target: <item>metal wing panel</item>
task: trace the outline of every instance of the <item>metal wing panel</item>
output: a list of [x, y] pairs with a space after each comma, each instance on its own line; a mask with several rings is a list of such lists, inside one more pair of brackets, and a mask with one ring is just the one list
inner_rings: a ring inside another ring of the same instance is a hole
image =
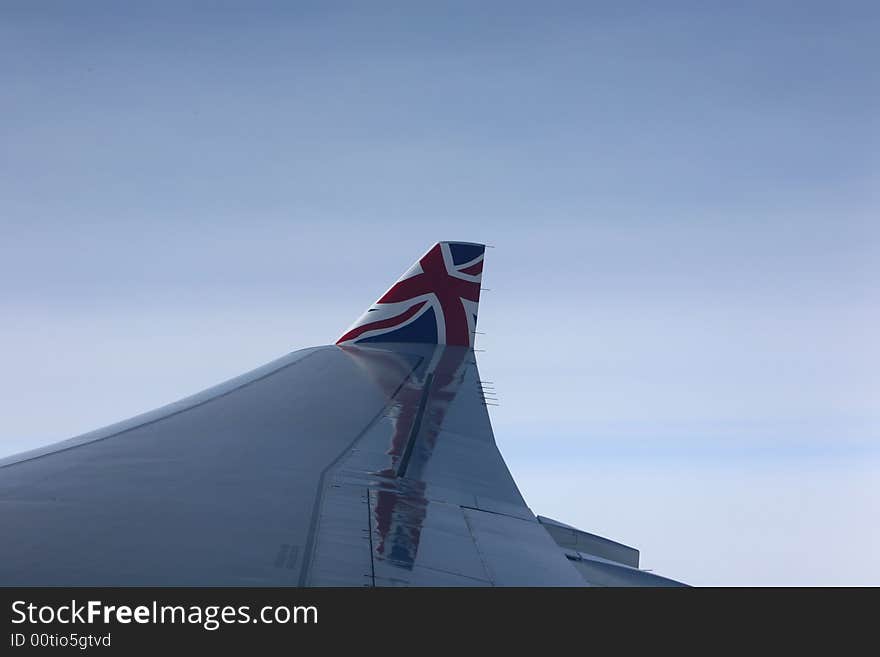
[[396, 344], [318, 348], [293, 355], [164, 409], [0, 464], [0, 521], [5, 531], [0, 546], [0, 583], [10, 585], [206, 585], [469, 586], [542, 584], [583, 585], [583, 580], [528, 509], [496, 447], [479, 388], [479, 373], [469, 347]]
[[[220, 394], [148, 422], [54, 452], [7, 464], [0, 469], [0, 524], [4, 529], [0, 549], [0, 582], [7, 585], [161, 585], [275, 585], [296, 583], [324, 472], [386, 405], [386, 395], [337, 347], [326, 347]], [[406, 371], [385, 374], [403, 381]]]

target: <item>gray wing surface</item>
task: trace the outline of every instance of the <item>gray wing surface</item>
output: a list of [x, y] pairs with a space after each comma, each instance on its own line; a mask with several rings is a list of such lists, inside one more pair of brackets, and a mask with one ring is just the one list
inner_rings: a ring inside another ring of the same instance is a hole
[[495, 444], [471, 348], [421, 344], [376, 344], [350, 347], [327, 346], [295, 352], [258, 370], [156, 411], [46, 448], [0, 461], [0, 583], [7, 585], [116, 585], [391, 586], [584, 585], [584, 580], [525, 504]]

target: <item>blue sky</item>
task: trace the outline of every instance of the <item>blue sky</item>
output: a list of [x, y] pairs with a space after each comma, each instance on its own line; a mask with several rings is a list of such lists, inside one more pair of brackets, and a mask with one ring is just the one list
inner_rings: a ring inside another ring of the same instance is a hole
[[489, 243], [481, 317], [481, 370], [497, 386], [502, 405], [493, 411], [495, 437], [533, 510], [637, 546], [645, 566], [695, 584], [880, 584], [880, 410], [878, 171], [880, 13], [872, 3], [606, 3], [230, 3], [4, 3], [0, 28], [0, 353], [6, 375], [0, 383], [0, 455], [81, 433], [186, 395], [300, 347], [330, 342], [432, 243], [445, 238]]

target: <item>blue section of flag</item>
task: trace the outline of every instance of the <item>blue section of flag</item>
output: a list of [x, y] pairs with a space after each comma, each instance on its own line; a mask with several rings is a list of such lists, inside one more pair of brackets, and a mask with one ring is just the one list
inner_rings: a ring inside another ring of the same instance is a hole
[[449, 243], [448, 245], [454, 264], [459, 265], [470, 261], [483, 254], [485, 246], [481, 245], [462, 243]]
[[367, 338], [357, 340], [358, 343], [400, 342], [437, 343], [438, 339], [436, 316], [433, 308], [430, 308], [412, 322], [400, 328]]

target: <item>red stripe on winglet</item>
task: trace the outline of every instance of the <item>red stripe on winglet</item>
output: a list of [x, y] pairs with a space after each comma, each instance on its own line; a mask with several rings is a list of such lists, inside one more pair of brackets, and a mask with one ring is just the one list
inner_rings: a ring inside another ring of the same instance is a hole
[[402, 323], [415, 315], [426, 302], [422, 301], [414, 305], [399, 315], [356, 327], [339, 338], [335, 344], [339, 344], [356, 338], [365, 332], [377, 329], [386, 328]]
[[481, 273], [483, 268], [483, 260], [480, 261], [469, 267], [465, 269], [460, 270], [462, 273], [470, 275], [476, 275]]

